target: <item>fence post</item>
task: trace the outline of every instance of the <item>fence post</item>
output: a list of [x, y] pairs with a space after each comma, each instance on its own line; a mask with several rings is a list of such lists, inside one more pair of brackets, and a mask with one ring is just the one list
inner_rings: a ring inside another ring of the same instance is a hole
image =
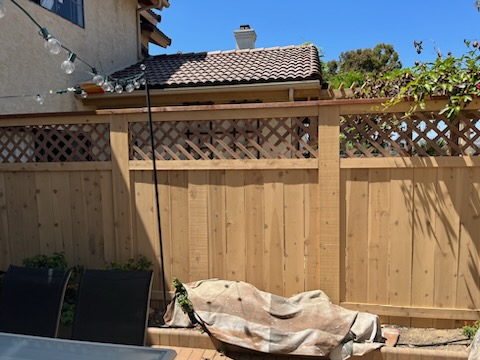
[[117, 261], [125, 261], [133, 256], [133, 240], [131, 198], [129, 167], [129, 155], [128, 124], [127, 115], [110, 115], [110, 138], [112, 157], [112, 177], [113, 199], [114, 215], [115, 237], [115, 250]]
[[332, 302], [338, 304], [340, 300], [341, 263], [340, 258], [340, 182], [339, 133], [340, 111], [339, 106], [319, 106], [318, 138], [319, 144], [318, 158], [319, 160], [319, 172], [318, 176], [320, 204], [319, 227], [319, 242], [320, 250], [319, 254], [320, 268], [320, 289], [324, 291], [330, 298]]

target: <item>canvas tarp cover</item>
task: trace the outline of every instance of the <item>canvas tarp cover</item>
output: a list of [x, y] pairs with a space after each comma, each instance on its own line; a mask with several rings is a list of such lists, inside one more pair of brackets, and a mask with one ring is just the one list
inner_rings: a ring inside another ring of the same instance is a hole
[[[184, 284], [193, 307], [194, 316], [208, 331], [211, 336], [224, 343], [264, 353], [315, 356], [328, 356], [337, 359], [344, 359], [353, 354], [360, 355], [382, 346], [380, 331], [378, 316], [370, 314], [347, 310], [331, 303], [325, 293], [319, 290], [306, 292], [287, 298], [264, 292], [245, 282], [211, 279]], [[164, 318], [166, 325], [174, 327], [185, 327], [192, 326], [188, 316], [183, 313], [177, 301], [172, 301]]]

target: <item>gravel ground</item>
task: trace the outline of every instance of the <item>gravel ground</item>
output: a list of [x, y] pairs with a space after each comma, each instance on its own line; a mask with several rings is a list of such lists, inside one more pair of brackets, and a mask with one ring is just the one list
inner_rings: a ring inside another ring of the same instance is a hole
[[444, 329], [422, 328], [414, 328], [395, 326], [387, 326], [385, 327], [395, 328], [400, 330], [400, 334], [397, 347], [405, 347], [427, 349], [468, 352], [469, 351], [468, 347], [470, 343], [462, 333], [462, 329], [459, 328], [455, 329]]

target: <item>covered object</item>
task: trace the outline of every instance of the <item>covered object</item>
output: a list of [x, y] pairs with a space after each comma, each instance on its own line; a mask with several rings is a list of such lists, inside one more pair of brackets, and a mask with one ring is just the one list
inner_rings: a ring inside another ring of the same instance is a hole
[[192, 307], [189, 315], [183, 312], [180, 303], [185, 304], [185, 298], [177, 293], [175, 299], [169, 306], [164, 318], [166, 325], [177, 327], [193, 326], [196, 320], [215, 339], [225, 344], [265, 353], [310, 356], [328, 356], [332, 359], [345, 359], [352, 355], [360, 355], [384, 345], [378, 316], [371, 314], [348, 310], [331, 303], [327, 295], [320, 290], [306, 292], [287, 298], [261, 291], [247, 282], [211, 279], [183, 284]]

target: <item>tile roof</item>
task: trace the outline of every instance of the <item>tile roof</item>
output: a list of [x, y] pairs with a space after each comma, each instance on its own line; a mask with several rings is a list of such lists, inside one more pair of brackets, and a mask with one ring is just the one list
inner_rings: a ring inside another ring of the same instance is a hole
[[[226, 85], [278, 82], [321, 79], [321, 67], [317, 50], [313, 45], [296, 46], [208, 52], [165, 55], [154, 56], [145, 60], [149, 79], [150, 88], [196, 87], [201, 86]], [[138, 74], [140, 63], [137, 63], [111, 75], [116, 78], [123, 78]]]

